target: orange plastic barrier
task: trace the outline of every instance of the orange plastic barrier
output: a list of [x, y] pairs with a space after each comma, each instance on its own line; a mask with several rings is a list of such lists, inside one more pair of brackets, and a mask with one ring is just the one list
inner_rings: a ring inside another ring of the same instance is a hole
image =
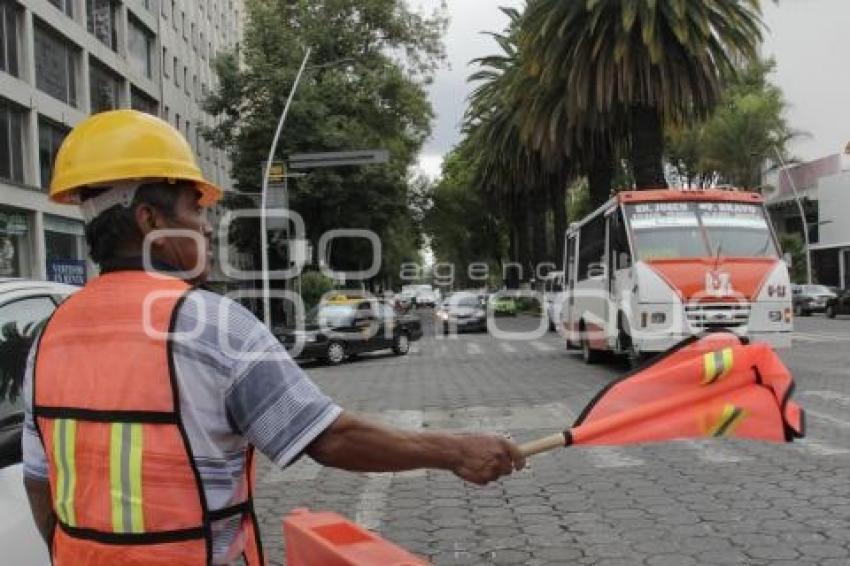
[[391, 543], [337, 514], [328, 512], [314, 512], [301, 508], [293, 511], [283, 522], [283, 529], [286, 547], [286, 562], [288, 566], [417, 566], [428, 565], [428, 562]]

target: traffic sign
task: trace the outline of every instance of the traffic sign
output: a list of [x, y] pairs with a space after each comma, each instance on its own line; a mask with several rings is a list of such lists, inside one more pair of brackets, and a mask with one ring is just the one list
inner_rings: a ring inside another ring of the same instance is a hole
[[290, 156], [289, 161], [290, 168], [295, 169], [304, 169], [359, 165], [382, 164], [389, 161], [389, 150], [362, 150], [355, 151], [321, 153], [295, 154]]

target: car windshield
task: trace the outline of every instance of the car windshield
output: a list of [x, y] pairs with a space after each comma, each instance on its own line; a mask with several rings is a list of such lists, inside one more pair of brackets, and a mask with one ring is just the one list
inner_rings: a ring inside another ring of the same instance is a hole
[[477, 296], [471, 295], [465, 295], [467, 296], [453, 297], [448, 302], [448, 306], [464, 307], [468, 307], [472, 308], [480, 306], [480, 301]]
[[350, 323], [354, 316], [355, 310], [354, 305], [344, 305], [328, 304], [326, 305], [320, 305], [310, 310], [307, 316], [308, 323], [323, 326], [332, 327], [345, 325]]
[[834, 294], [830, 289], [825, 286], [821, 285], [804, 285], [802, 289], [804, 294], [813, 295], [832, 295]]
[[778, 258], [778, 253], [763, 208], [759, 205], [744, 203], [718, 202], [661, 202], [627, 205], [625, 209], [637, 254], [642, 260], [713, 257], [735, 257]]

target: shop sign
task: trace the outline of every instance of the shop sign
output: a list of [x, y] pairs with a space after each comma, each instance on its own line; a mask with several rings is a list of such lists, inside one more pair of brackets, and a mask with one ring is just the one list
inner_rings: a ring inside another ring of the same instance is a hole
[[62, 259], [48, 261], [47, 268], [49, 280], [54, 282], [73, 285], [82, 286], [86, 284], [86, 260]]

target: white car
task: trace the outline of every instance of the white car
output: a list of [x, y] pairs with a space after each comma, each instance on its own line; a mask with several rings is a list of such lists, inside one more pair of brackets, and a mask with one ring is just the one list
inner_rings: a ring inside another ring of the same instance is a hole
[[21, 435], [23, 423], [23, 400], [20, 395], [20, 386], [33, 332], [40, 323], [47, 319], [64, 299], [80, 288], [72, 286], [48, 282], [11, 279], [0, 279], [0, 385], [0, 455], [0, 546], [3, 550], [3, 563], [28, 566], [49, 565], [50, 561], [46, 546], [37, 530], [32, 517], [24, 488], [21, 458]]

